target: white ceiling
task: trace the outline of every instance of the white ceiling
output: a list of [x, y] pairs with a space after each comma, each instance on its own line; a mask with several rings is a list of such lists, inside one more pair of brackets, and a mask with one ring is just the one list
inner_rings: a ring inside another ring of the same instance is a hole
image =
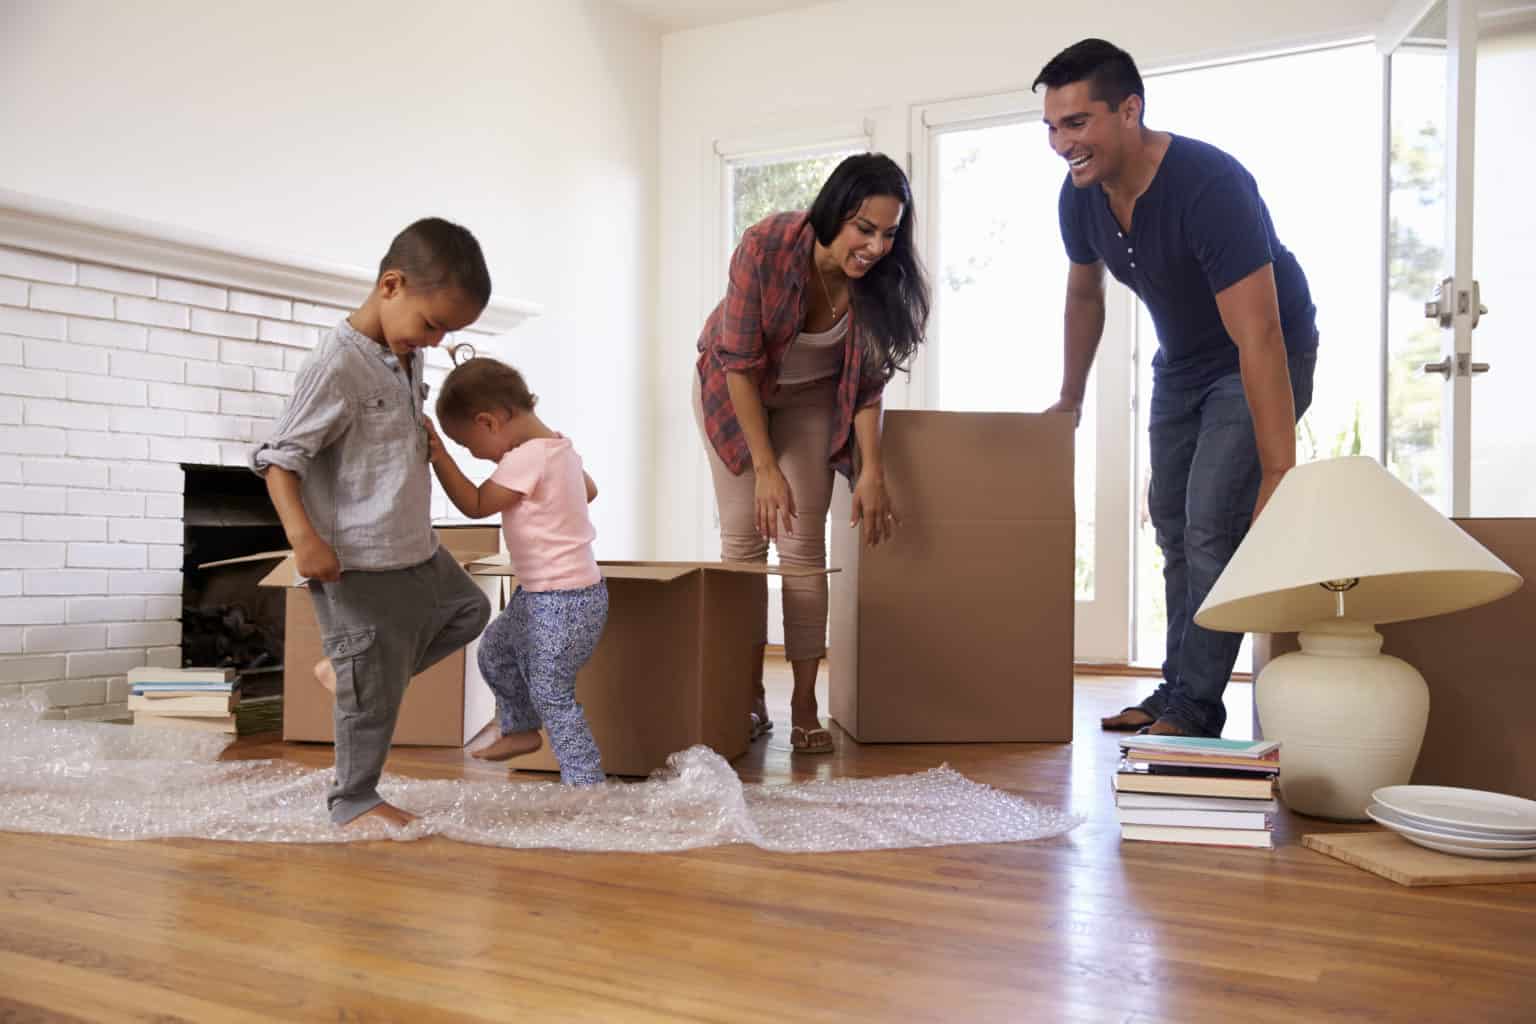
[[664, 32], [668, 32], [734, 21], [761, 15], [811, 6], [828, 0], [615, 0], [618, 4], [656, 23]]

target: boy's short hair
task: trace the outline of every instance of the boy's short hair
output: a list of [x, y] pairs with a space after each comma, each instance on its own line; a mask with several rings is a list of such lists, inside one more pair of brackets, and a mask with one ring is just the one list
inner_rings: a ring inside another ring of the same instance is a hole
[[511, 366], [492, 358], [473, 356], [457, 364], [440, 386], [435, 408], [439, 423], [467, 423], [480, 413], [498, 411], [511, 413], [532, 411], [539, 400], [531, 392], [522, 374]]
[[380, 277], [388, 270], [397, 270], [405, 275], [408, 287], [430, 289], [452, 284], [461, 290], [482, 308], [488, 303], [492, 288], [489, 272], [479, 243], [468, 229], [441, 218], [429, 217], [412, 223], [394, 238], [379, 267]]
[[1103, 39], [1087, 38], [1061, 51], [1044, 66], [1032, 84], [1032, 92], [1040, 87], [1057, 88], [1079, 81], [1089, 81], [1092, 100], [1105, 102], [1111, 111], [1117, 111], [1121, 103], [1132, 94], [1139, 97], [1145, 111], [1145, 93], [1141, 76], [1132, 57], [1125, 51]]

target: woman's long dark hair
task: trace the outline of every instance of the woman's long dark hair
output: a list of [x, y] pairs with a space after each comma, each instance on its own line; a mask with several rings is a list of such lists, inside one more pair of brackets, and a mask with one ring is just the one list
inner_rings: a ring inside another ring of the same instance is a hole
[[914, 243], [915, 219], [910, 183], [900, 166], [883, 154], [869, 153], [847, 157], [834, 170], [820, 190], [810, 210], [809, 220], [818, 242], [828, 247], [840, 232], [844, 223], [856, 214], [867, 197], [890, 196], [903, 204], [903, 214], [890, 251], [860, 279], [850, 279], [850, 290], [857, 321], [882, 378], [889, 380], [897, 370], [905, 370], [924, 338], [930, 307], [930, 289]]

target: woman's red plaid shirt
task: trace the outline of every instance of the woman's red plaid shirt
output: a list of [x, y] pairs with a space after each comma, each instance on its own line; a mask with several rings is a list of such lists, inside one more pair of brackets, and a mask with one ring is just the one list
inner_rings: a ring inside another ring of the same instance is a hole
[[[805, 212], [775, 213], [747, 230], [732, 258], [726, 295], [707, 320], [698, 341], [702, 404], [707, 435], [729, 470], [738, 475], [750, 465], [750, 453], [729, 397], [726, 372], [740, 372], [756, 377], [765, 400], [777, 389], [779, 367], [805, 320], [814, 235]], [[829, 463], [852, 480], [854, 447], [853, 421], [856, 411], [881, 401], [885, 383], [868, 354], [857, 322], [850, 323], [838, 387]]]

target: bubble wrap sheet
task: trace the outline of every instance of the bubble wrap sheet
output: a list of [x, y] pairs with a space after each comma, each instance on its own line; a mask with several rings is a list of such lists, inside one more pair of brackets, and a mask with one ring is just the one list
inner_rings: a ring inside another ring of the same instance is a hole
[[121, 839], [194, 837], [228, 841], [320, 843], [440, 836], [489, 846], [597, 851], [664, 852], [740, 842], [779, 852], [829, 852], [1031, 840], [1063, 834], [1082, 819], [969, 780], [946, 766], [913, 775], [744, 786], [726, 760], [702, 745], [671, 755], [667, 767], [645, 781], [576, 788], [552, 782], [384, 779], [380, 789], [385, 799], [422, 817], [404, 830], [368, 818], [342, 830], [330, 824], [324, 806], [330, 773], [274, 760], [217, 761], [230, 737], [188, 730], [41, 720], [38, 705], [15, 700], [0, 703], [0, 830]]

